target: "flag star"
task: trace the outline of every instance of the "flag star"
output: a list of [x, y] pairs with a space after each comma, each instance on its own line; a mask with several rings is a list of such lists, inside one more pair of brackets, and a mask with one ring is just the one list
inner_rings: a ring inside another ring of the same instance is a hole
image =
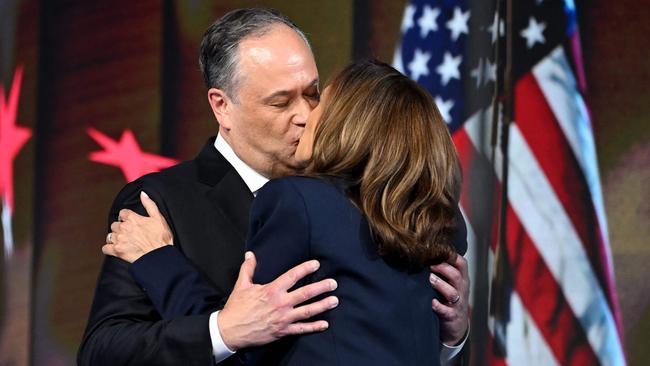
[[541, 44], [545, 43], [545, 38], [542, 32], [546, 29], [546, 24], [542, 22], [538, 23], [533, 17], [530, 17], [528, 27], [520, 32], [521, 36], [526, 39], [527, 47], [529, 49], [533, 47], [537, 43]]
[[484, 69], [484, 73], [483, 77], [486, 84], [491, 81], [496, 82], [497, 67], [496, 63], [489, 62], [489, 58], [485, 60]]
[[476, 88], [479, 88], [484, 81], [484, 66], [483, 59], [479, 57], [479, 62], [476, 68], [472, 69], [470, 75], [474, 78], [476, 79]]
[[455, 42], [462, 33], [469, 34], [468, 21], [470, 17], [470, 11], [463, 12], [459, 7], [454, 7], [454, 13], [453, 18], [446, 23], [447, 27], [451, 32], [451, 37]]
[[443, 62], [436, 68], [436, 72], [441, 76], [442, 81], [442, 85], [445, 86], [452, 78], [456, 79], [460, 79], [460, 75], [459, 66], [462, 61], [462, 56], [460, 55], [453, 57], [449, 52], [445, 52]]
[[454, 104], [453, 100], [443, 100], [440, 96], [436, 96], [434, 100], [437, 107], [440, 112], [441, 115], [447, 124], [449, 124], [452, 122], [450, 113], [452, 108], [453, 108]]
[[432, 55], [428, 52], [423, 52], [419, 49], [416, 49], [413, 60], [408, 64], [408, 68], [411, 74], [411, 78], [416, 81], [422, 76], [426, 76], [429, 75], [429, 69], [427, 65]]
[[[498, 18], [497, 14], [495, 12], [493, 23], [487, 28], [488, 32], [490, 32], [492, 36], [492, 43], [495, 43], [498, 38], [504, 36], [505, 32], [505, 25], [503, 20]], [[498, 23], [498, 31], [497, 28], [497, 21]]]
[[422, 16], [418, 19], [418, 24], [420, 28], [420, 34], [422, 38], [425, 38], [429, 32], [438, 30], [437, 18], [440, 14], [440, 10], [437, 8], [432, 8], [428, 5], [425, 5]]
[[413, 18], [415, 14], [416, 10], [415, 6], [410, 4], [406, 8], [403, 17], [402, 21], [401, 30], [402, 33], [406, 33], [408, 30], [414, 26], [414, 22]]

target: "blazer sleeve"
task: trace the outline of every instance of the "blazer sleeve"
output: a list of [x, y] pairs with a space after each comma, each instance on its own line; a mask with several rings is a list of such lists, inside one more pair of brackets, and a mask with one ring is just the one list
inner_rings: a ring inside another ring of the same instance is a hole
[[169, 320], [188, 315], [196, 315], [209, 313], [222, 309], [225, 303], [226, 296], [220, 292], [206, 280], [197, 268], [174, 246], [164, 246], [145, 255], [129, 266], [129, 272], [134, 280], [147, 295], [152, 304], [163, 319]]
[[[179, 364], [194, 365], [214, 365], [208, 325], [209, 314], [200, 314], [172, 319], [163, 319], [146, 292], [129, 274], [129, 263], [115, 257], [106, 256], [98, 280], [87, 327], [78, 352], [77, 361], [79, 365], [175, 365]], [[126, 186], [117, 197], [109, 214], [108, 223], [115, 222], [120, 209], [129, 208], [141, 214], [146, 213], [139, 200], [139, 192], [144, 189], [149, 193], [152, 189], [143, 187], [138, 181]], [[164, 212], [166, 218], [170, 217]]]
[[255, 252], [257, 263], [254, 279], [254, 283], [265, 284], [271, 282], [293, 267], [309, 259], [310, 228], [304, 198], [289, 179], [272, 180], [262, 188], [253, 202], [250, 220], [249, 235], [246, 245], [247, 249]]
[[[255, 253], [257, 264], [254, 276], [254, 283], [267, 284], [298, 264], [310, 259], [309, 249], [310, 235], [309, 222], [304, 200], [299, 192], [292, 183], [285, 179], [270, 181], [261, 189], [253, 202], [250, 219], [249, 236], [246, 247]], [[248, 349], [238, 353], [238, 363], [249, 366], [275, 363], [293, 341], [294, 337], [286, 337], [267, 345]], [[308, 279], [303, 279], [296, 284], [295, 288], [302, 286], [306, 283]]]

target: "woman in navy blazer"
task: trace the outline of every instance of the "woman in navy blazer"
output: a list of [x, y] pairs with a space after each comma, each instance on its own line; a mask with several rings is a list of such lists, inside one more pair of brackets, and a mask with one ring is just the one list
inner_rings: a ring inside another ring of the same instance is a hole
[[431, 299], [439, 297], [428, 282], [428, 265], [449, 260], [466, 250], [466, 228], [457, 207], [460, 176], [456, 153], [445, 124], [429, 95], [415, 83], [386, 64], [375, 62], [356, 63], [343, 70], [325, 90], [320, 104], [310, 116], [295, 157], [307, 163], [303, 176], [272, 180], [260, 190], [253, 204], [247, 246], [257, 257], [254, 283], [267, 283], [296, 265], [310, 259], [319, 259], [322, 268], [305, 281], [314, 282], [327, 278], [335, 278], [339, 285], [334, 293], [341, 302], [338, 307], [318, 317], [329, 322], [329, 329], [323, 332], [284, 339], [264, 347], [265, 353], [249, 362], [267, 365], [434, 365], [439, 363], [439, 325], [437, 316], [431, 309]]
[[[432, 298], [453, 307], [454, 299], [443, 299], [428, 282], [430, 265], [452, 260], [466, 251], [466, 228], [458, 207], [460, 173], [457, 155], [445, 123], [430, 96], [417, 84], [388, 65], [377, 62], [354, 63], [342, 71], [325, 90], [320, 104], [311, 114], [296, 152], [296, 158], [304, 162], [305, 166], [301, 176], [280, 178], [269, 182], [259, 191], [252, 207], [247, 246], [257, 257], [254, 283], [268, 283], [298, 264], [310, 259], [319, 259], [321, 268], [296, 286], [329, 278], [335, 278], [339, 286], [333, 293], [339, 300], [339, 306], [317, 317], [328, 322], [329, 328], [325, 331], [294, 337], [286, 337], [269, 345], [238, 353], [239, 362], [251, 365], [439, 365], [439, 319], [432, 309]], [[193, 295], [175, 299], [176, 308], [193, 310], [167, 311], [163, 302], [151, 300], [160, 307], [159, 312], [171, 318], [215, 308], [210, 301], [210, 285], [199, 286], [200, 276], [194, 276]], [[185, 267], [190, 274], [195, 271], [188, 263], [180, 262], [174, 265], [176, 272]], [[164, 289], [174, 292], [171, 284]]]

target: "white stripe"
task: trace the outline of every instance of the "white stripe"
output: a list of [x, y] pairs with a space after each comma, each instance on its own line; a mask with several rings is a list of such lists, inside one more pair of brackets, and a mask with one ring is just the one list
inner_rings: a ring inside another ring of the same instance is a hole
[[3, 229], [5, 259], [10, 259], [13, 253], [14, 244], [13, 240], [12, 223], [12, 216], [10, 208], [3, 196], [2, 201], [2, 212], [1, 217]]
[[[583, 246], [569, 219], [516, 125], [512, 124], [510, 131], [510, 174], [508, 198], [510, 203], [525, 229], [537, 247], [548, 268], [561, 288], [571, 308], [585, 330], [589, 343], [604, 365], [624, 365], [624, 359], [615, 324], [609, 306], [589, 263]], [[464, 127], [477, 150], [488, 145], [479, 143], [480, 115], [478, 112], [467, 121]], [[497, 175], [501, 180], [501, 155], [497, 150], [495, 167]], [[487, 123], [482, 134], [483, 138], [489, 138], [490, 123]], [[489, 157], [489, 151], [482, 151]]]
[[543, 366], [560, 365], [554, 356], [546, 341], [516, 292], [514, 292], [510, 299], [510, 321], [507, 327], [507, 364], [512, 365]]
[[[543, 336], [539, 330], [536, 324], [523, 304], [519, 296], [515, 291], [511, 297], [510, 308], [511, 320], [507, 327], [507, 363], [511, 365], [544, 366], [557, 365], [558, 363]], [[476, 248], [476, 238], [475, 233], [462, 207], [461, 210], [465, 219], [467, 227], [468, 250], [465, 257], [468, 261], [471, 288], [470, 293], [470, 304], [473, 307], [474, 292], [473, 285], [476, 281], [476, 262], [474, 259], [474, 255]], [[492, 278], [493, 274], [494, 254], [490, 247], [487, 260], [488, 266], [488, 277]], [[488, 328], [493, 337], [494, 331], [493, 317], [488, 322]]]
[[601, 231], [602, 230], [609, 268], [613, 269], [609, 243], [608, 231], [598, 167], [596, 149], [587, 108], [580, 93], [570, 65], [567, 60], [563, 47], [558, 46], [552, 53], [533, 68], [533, 73], [548, 103], [564, 133], [582, 170], [587, 182], [595, 209]]

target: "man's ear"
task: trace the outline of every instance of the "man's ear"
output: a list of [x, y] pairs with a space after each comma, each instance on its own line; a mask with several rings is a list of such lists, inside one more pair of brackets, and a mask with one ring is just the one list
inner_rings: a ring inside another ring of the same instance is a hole
[[222, 89], [214, 88], [210, 88], [207, 95], [208, 97], [208, 101], [210, 105], [214, 115], [219, 124], [221, 128], [225, 128], [227, 130], [231, 129], [229, 114], [232, 103], [232, 100], [228, 96]]

